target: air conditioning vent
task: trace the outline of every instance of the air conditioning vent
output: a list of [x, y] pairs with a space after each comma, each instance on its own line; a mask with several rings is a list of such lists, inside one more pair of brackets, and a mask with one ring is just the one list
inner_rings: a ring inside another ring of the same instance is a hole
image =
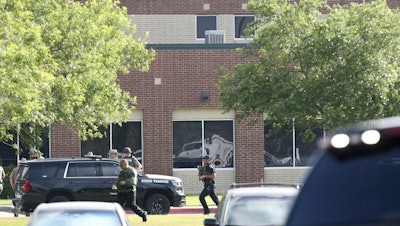
[[206, 31], [205, 32], [205, 43], [208, 44], [219, 44], [224, 43], [224, 30], [208, 30]]

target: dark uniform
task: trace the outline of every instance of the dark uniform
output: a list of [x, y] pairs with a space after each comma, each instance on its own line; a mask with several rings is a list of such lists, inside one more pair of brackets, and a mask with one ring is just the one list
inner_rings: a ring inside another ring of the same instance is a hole
[[[206, 202], [205, 198], [208, 194], [210, 196], [214, 203], [218, 206], [219, 202], [219, 200], [215, 192], [216, 185], [214, 180], [209, 178], [205, 178], [203, 179], [202, 179], [204, 186], [203, 190], [202, 191], [199, 196], [199, 199], [203, 207], [204, 213], [204, 214], [208, 214], [211, 212], [210, 211]], [[200, 168], [199, 176], [204, 175], [211, 175], [215, 173], [215, 166], [212, 164], [210, 164], [209, 163], [204, 166]]]
[[[147, 212], [143, 210], [138, 206], [136, 204], [136, 192], [137, 178], [137, 174], [136, 170], [132, 167], [128, 167], [127, 169], [122, 169], [120, 173], [119, 172], [118, 180], [115, 185], [116, 185], [118, 192], [117, 202], [123, 207], [125, 203], [125, 206], [133, 210], [137, 215], [141, 216], [144, 222], [147, 221]], [[122, 180], [126, 183], [123, 185], [119, 184]]]

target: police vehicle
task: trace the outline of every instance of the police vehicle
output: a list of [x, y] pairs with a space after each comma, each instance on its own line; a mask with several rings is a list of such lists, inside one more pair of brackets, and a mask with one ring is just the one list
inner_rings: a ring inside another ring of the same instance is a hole
[[[40, 159], [30, 160], [25, 163], [21, 164], [18, 170], [14, 203], [15, 207], [14, 215], [17, 216], [22, 212], [28, 215], [31, 212], [41, 203], [57, 202], [64, 201], [100, 201], [115, 202], [117, 198], [117, 191], [112, 189], [113, 185], [116, 181], [120, 171], [119, 162], [111, 159], [94, 157], [62, 159]], [[138, 181], [136, 199], [138, 205], [150, 214], [168, 214], [171, 206], [178, 207], [185, 205], [185, 197], [182, 180], [176, 177], [162, 175], [148, 174], [143, 175], [138, 175]]]

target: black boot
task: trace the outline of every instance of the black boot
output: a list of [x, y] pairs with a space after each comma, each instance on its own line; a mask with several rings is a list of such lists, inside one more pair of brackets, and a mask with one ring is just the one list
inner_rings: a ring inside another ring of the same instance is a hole
[[142, 218], [143, 222], [146, 222], [147, 220], [147, 211], [144, 211]]

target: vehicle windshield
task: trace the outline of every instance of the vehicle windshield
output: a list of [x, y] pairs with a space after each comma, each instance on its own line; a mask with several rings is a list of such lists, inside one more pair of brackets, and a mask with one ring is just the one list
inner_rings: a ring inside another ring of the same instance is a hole
[[74, 210], [70, 211], [60, 210], [53, 210], [51, 211], [42, 211], [38, 212], [35, 216], [32, 216], [32, 220], [29, 224], [29, 226], [75, 226], [79, 225], [108, 226], [112, 225], [115, 226], [121, 226], [122, 224], [117, 213], [109, 211], [94, 211]]
[[253, 196], [251, 197], [235, 197], [231, 199], [230, 206], [227, 212], [227, 226], [237, 226], [241, 225], [252, 226], [260, 226], [279, 225], [283, 225], [286, 219], [289, 209], [293, 202], [293, 197], [279, 196], [280, 197], [262, 196]]

